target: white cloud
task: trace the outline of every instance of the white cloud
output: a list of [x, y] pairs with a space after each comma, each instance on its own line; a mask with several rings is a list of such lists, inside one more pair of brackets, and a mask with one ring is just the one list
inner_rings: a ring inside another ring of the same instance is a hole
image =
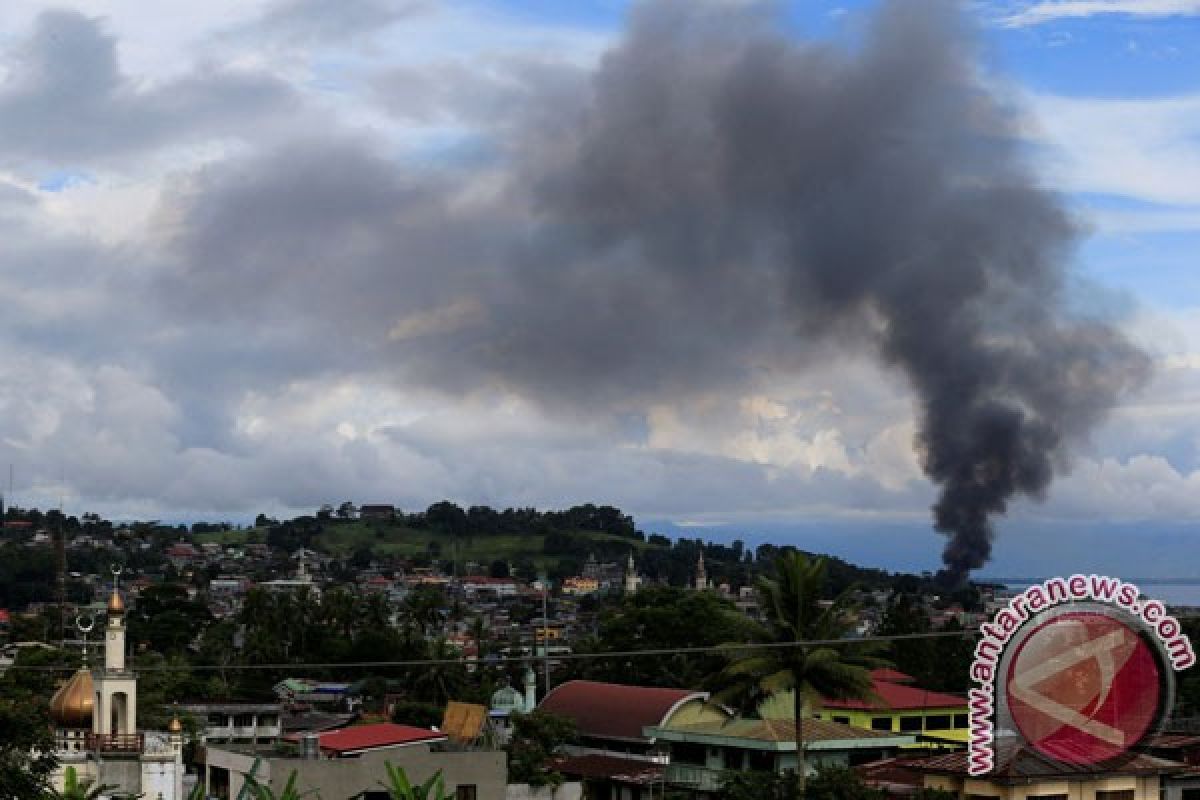
[[[1145, 99], [1103, 99], [1034, 94], [1028, 101], [1032, 112], [1028, 135], [1042, 149], [1038, 161], [1047, 180], [1056, 188], [1068, 191], [1110, 194], [1156, 204], [1200, 206], [1200, 94]], [[1192, 211], [1169, 209], [1174, 216], [1170, 224], [1189, 223]], [[1138, 224], [1148, 225], [1144, 215]]]
[[1046, 0], [1034, 4], [1004, 19], [1005, 24], [1012, 27], [1020, 27], [1036, 25], [1063, 19], [1080, 18], [1106, 14], [1118, 14], [1156, 17], [1200, 14], [1200, 0]]

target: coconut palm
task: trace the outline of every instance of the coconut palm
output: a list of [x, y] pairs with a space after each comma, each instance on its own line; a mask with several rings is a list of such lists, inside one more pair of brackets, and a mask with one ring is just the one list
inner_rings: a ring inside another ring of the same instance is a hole
[[47, 800], [96, 800], [114, 789], [117, 785], [97, 784], [90, 778], [79, 779], [75, 766], [67, 766], [64, 772], [64, 786], [62, 790], [49, 789], [43, 797]]
[[879, 646], [865, 643], [841, 645], [828, 643], [845, 638], [850, 631], [855, 609], [847, 590], [827, 605], [821, 604], [828, 570], [824, 558], [811, 559], [796, 551], [787, 551], [776, 560], [774, 578], [760, 578], [756, 585], [759, 604], [765, 620], [751, 629], [751, 641], [764, 647], [728, 646], [724, 651], [729, 663], [712, 679], [717, 689], [712, 699], [752, 710], [771, 697], [792, 693], [796, 745], [799, 794], [803, 796], [807, 765], [804, 738], [804, 721], [815, 698], [866, 699], [873, 696], [870, 670], [887, 664], [878, 656]]
[[388, 783], [379, 782], [388, 792], [390, 800], [453, 800], [453, 795], [445, 793], [441, 769], [436, 772], [422, 784], [414, 785], [410, 782], [403, 768], [395, 767], [389, 761], [384, 763], [388, 776]]

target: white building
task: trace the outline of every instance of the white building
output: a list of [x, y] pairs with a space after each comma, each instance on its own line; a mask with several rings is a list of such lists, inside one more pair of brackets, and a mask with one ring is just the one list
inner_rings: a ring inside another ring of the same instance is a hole
[[51, 713], [55, 728], [56, 750], [59, 765], [51, 779], [54, 787], [62, 791], [68, 768], [73, 768], [78, 778], [115, 787], [111, 796], [141, 796], [151, 800], [183, 800], [182, 727], [177, 719], [173, 719], [167, 732], [142, 732], [137, 729], [137, 676], [126, 665], [125, 608], [118, 591], [115, 587], [107, 607], [103, 666], [89, 670], [86, 663], [56, 692], [51, 701]]

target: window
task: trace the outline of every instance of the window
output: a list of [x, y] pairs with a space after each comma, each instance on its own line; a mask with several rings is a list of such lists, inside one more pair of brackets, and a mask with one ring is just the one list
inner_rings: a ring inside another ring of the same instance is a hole
[[951, 729], [952, 721], [951, 715], [931, 715], [926, 718], [925, 727], [926, 731], [939, 731]]
[[1096, 793], [1096, 800], [1135, 800], [1135, 790], [1131, 789], [1125, 790], [1098, 790]]
[[918, 716], [905, 716], [900, 718], [899, 726], [901, 732], [922, 732], [922, 718]]
[[831, 718], [834, 723], [838, 723], [842, 724], [849, 725], [850, 721], [849, 716], [834, 716]]
[[893, 731], [892, 718], [888, 717], [874, 717], [871, 721], [871, 729], [879, 731]]
[[954, 728], [959, 729], [965, 729], [969, 727], [969, 718], [967, 714], [956, 714], [954, 717]]
[[477, 800], [477, 789], [476, 785], [459, 785], [455, 792], [455, 800]]
[[1025, 800], [1068, 800], [1068, 795], [1064, 793], [1059, 793], [1057, 794], [1051, 794], [1027, 795]]

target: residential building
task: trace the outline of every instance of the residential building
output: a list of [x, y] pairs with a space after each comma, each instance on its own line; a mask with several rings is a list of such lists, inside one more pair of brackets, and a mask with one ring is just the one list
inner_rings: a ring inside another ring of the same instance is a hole
[[[665, 725], [648, 728], [643, 732], [658, 741], [668, 757], [664, 779], [666, 787], [687, 792], [691, 798], [707, 800], [716, 796], [722, 785], [722, 772], [728, 770], [756, 770], [780, 773], [797, 770], [798, 762], [794, 719], [774, 720], [742, 718], [723, 712], [723, 719], [694, 722], [672, 720]], [[914, 744], [915, 736], [873, 731], [824, 720], [805, 720], [803, 728], [807, 768], [811, 773], [824, 766], [855, 766], [898, 755], [900, 749]]]
[[968, 753], [962, 750], [925, 756], [906, 755], [862, 766], [859, 771], [867, 782], [895, 796], [910, 794], [918, 788], [940, 789], [961, 797], [1002, 800], [1186, 800], [1200, 792], [1194, 771], [1182, 763], [1139, 752], [1130, 752], [1108, 762], [1090, 765], [1064, 764], [1050, 759], [1025, 746], [1010, 743], [999, 746], [996, 770], [985, 776], [973, 777], [968, 774]]
[[394, 505], [388, 504], [365, 504], [359, 507], [359, 515], [360, 519], [369, 520], [379, 520], [390, 521], [395, 519], [396, 511]]
[[386, 777], [386, 763], [403, 769], [411, 782], [419, 783], [441, 770], [446, 791], [457, 800], [486, 800], [504, 797], [506, 782], [505, 754], [500, 751], [442, 749], [448, 740], [444, 734], [428, 729], [385, 723], [346, 728], [298, 738], [298, 747], [289, 752], [279, 749], [264, 753], [242, 746], [209, 747], [207, 754], [206, 783], [210, 795], [225, 800], [238, 797], [248, 775], [278, 794], [294, 773], [296, 788], [327, 800], [363, 800], [387, 797], [380, 784]]
[[[877, 731], [916, 735], [926, 745], [964, 746], [968, 737], [968, 709], [965, 697], [924, 689], [913, 685], [913, 677], [893, 670], [874, 670], [872, 674], [874, 698], [866, 700], [822, 700], [814, 715], [818, 719], [823, 719]], [[777, 718], [794, 716], [791, 692], [778, 694], [761, 709], [763, 716]]]
[[261, 745], [268, 745], [278, 741], [283, 734], [281, 719], [283, 708], [279, 703], [232, 703], [196, 703], [180, 705], [179, 710], [193, 716], [200, 724], [200, 740], [205, 743], [227, 743]]

